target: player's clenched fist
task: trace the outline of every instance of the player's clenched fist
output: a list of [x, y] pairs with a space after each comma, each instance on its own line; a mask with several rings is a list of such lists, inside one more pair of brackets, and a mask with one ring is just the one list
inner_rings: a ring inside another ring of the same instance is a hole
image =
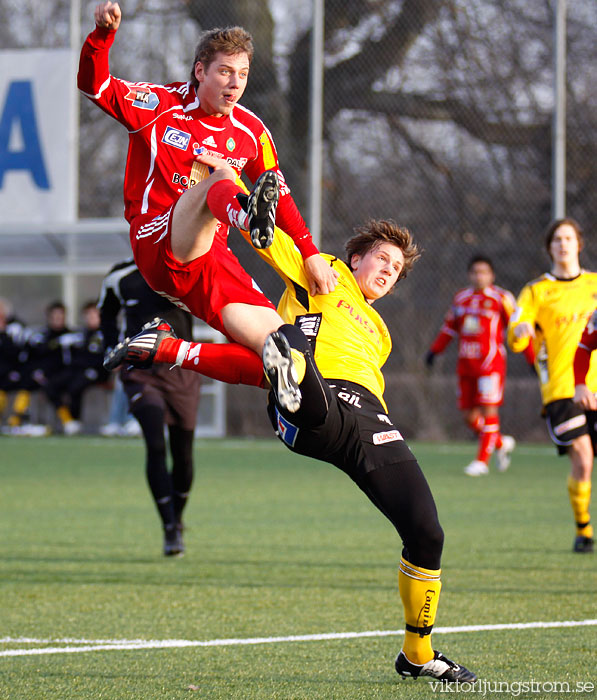
[[108, 2], [102, 3], [96, 6], [94, 14], [96, 25], [102, 27], [116, 31], [118, 29], [121, 19], [121, 11], [118, 3], [109, 1]]

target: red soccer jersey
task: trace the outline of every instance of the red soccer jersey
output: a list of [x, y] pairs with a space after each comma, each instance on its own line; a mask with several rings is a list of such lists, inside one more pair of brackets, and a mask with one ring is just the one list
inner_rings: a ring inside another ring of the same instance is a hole
[[506, 350], [504, 344], [504, 333], [516, 305], [513, 294], [501, 288], [494, 285], [478, 291], [471, 287], [460, 290], [455, 296], [438, 335], [429, 349], [434, 353], [441, 353], [454, 337], [458, 337], [459, 344], [457, 372], [461, 375], [480, 376], [496, 372], [504, 374], [506, 369]]
[[590, 352], [597, 349], [597, 311], [594, 311], [589, 320], [583, 332], [579, 345]]
[[[291, 236], [304, 257], [317, 253], [309, 232], [292, 199], [279, 167], [276, 149], [269, 131], [254, 113], [237, 104], [228, 116], [217, 117], [206, 114], [201, 107], [196, 93], [189, 81], [160, 85], [143, 82], [130, 82], [110, 75], [108, 57], [116, 32], [97, 27], [86, 39], [82, 49], [78, 77], [78, 88], [103, 110], [126, 127], [129, 133], [129, 144], [124, 183], [125, 217], [130, 223], [139, 214], [160, 214], [170, 207], [186, 189], [207, 176], [207, 169], [193, 159], [199, 149], [206, 149], [208, 153], [225, 159], [239, 175], [243, 170], [253, 183], [264, 170], [275, 169], [280, 179], [280, 200], [277, 213], [278, 225]], [[225, 236], [228, 228], [221, 224], [218, 233]]]

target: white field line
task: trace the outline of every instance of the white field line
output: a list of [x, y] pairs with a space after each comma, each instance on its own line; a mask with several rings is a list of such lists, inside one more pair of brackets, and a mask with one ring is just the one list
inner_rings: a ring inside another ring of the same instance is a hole
[[[65, 653], [77, 653], [93, 651], [149, 649], [232, 646], [295, 642], [323, 641], [372, 637], [401, 636], [404, 630], [378, 630], [372, 631], [283, 636], [279, 637], [234, 638], [205, 640], [125, 640], [98, 640], [69, 638], [57, 639], [48, 639], [24, 637], [8, 637], [0, 638], [1, 644], [65, 644], [70, 646], [13, 649], [0, 651], [0, 656], [16, 656], [43, 655]], [[470, 625], [454, 627], [442, 627], [434, 629], [434, 634], [481, 632], [501, 630], [514, 630], [593, 626], [597, 625], [597, 618], [577, 621], [553, 621], [480, 625]]]

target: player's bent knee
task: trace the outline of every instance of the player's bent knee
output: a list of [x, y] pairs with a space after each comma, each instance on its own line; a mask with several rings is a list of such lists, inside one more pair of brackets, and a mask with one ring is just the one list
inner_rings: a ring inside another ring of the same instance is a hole
[[444, 533], [442, 528], [437, 519], [434, 521], [429, 521], [416, 528], [408, 539], [405, 538], [405, 546], [408, 551], [409, 561], [414, 564], [425, 568], [434, 569], [440, 568], [441, 557], [443, 548], [444, 538]]

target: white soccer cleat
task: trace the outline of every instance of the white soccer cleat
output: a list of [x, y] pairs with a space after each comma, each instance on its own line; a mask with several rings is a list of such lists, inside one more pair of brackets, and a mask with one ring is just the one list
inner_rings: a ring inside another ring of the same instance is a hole
[[[477, 680], [477, 676], [465, 667], [452, 661], [439, 651], [434, 650], [434, 657], [426, 663], [421, 665], [411, 663], [401, 650], [395, 662], [395, 667], [398, 674], [404, 678], [411, 678], [416, 679], [420, 677], [428, 677], [436, 679], [446, 683], [458, 682], [463, 683], [467, 682], [472, 683]], [[446, 692], [444, 687], [440, 692]]]
[[488, 465], [483, 462], [479, 460], [474, 460], [464, 468], [464, 473], [470, 476], [481, 476], [489, 474], [489, 469]]
[[516, 445], [515, 439], [509, 435], [502, 435], [502, 446], [495, 451], [496, 463], [497, 470], [500, 472], [506, 471], [510, 465], [512, 453]]
[[275, 395], [277, 401], [281, 407], [291, 413], [295, 413], [300, 408], [301, 400], [301, 393], [298, 383], [296, 371], [292, 360], [291, 349], [286, 337], [281, 333], [275, 331], [268, 336], [265, 342], [262, 355], [264, 371]]
[[142, 429], [136, 418], [131, 418], [123, 425], [118, 434], [125, 437], [136, 437], [141, 435]]
[[106, 437], [115, 437], [119, 435], [120, 431], [120, 425], [117, 423], [109, 423], [100, 427], [98, 432], [101, 436]]
[[70, 420], [65, 423], [63, 427], [64, 434], [67, 436], [72, 436], [77, 435], [81, 433], [83, 427], [81, 422], [77, 420]]

